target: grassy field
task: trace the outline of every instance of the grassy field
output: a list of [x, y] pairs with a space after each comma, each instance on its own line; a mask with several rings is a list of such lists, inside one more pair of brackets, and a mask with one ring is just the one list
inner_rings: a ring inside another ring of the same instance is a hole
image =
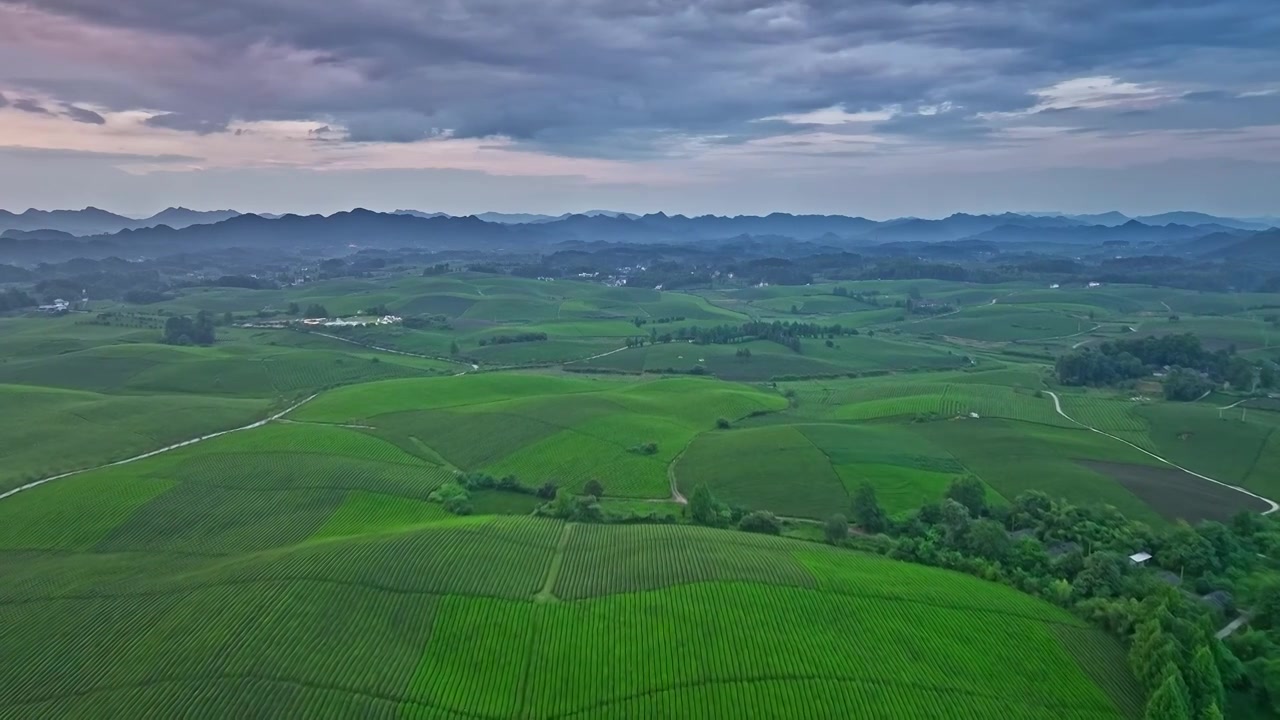
[[[721, 417], [733, 421], [757, 413], [781, 410], [787, 403], [778, 395], [708, 379], [647, 379], [642, 381], [526, 373], [522, 374], [482, 374], [451, 378], [373, 383], [337, 390], [300, 409], [296, 417], [301, 420], [365, 425], [373, 433], [412, 453], [443, 460], [452, 469], [486, 471], [497, 476], [513, 475], [532, 487], [549, 481], [573, 489], [593, 479], [602, 483], [608, 496], [659, 498], [668, 495], [667, 465], [701, 432], [712, 429]], [[653, 443], [652, 452], [641, 447]]]

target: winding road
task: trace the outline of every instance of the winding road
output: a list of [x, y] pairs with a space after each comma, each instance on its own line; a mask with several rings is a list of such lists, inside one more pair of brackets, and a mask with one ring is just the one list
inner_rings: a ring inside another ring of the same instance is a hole
[[289, 413], [318, 396], [318, 392], [268, 417], [246, 425], [193, 438], [125, 459], [63, 473], [38, 480], [0, 494], [0, 500], [53, 481], [88, 472], [131, 463], [232, 433], [261, 427], [273, 421], [279, 420]]
[[1045, 391], [1053, 400], [1055, 409], [1058, 414], [1077, 426], [1087, 429], [1122, 443], [1146, 455], [1195, 477], [1227, 488], [1266, 503], [1270, 508], [1261, 514], [1268, 515], [1280, 509], [1280, 505], [1274, 501], [1234, 485], [1219, 481], [1181, 466], [1163, 457], [1144, 449], [1129, 441], [1080, 422], [1065, 413], [1062, 409], [1059, 396], [1052, 391]]

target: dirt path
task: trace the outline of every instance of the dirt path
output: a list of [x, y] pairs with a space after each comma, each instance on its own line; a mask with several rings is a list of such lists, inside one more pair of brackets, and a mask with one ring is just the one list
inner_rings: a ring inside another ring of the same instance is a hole
[[554, 595], [554, 588], [563, 563], [563, 558], [575, 525], [571, 523], [566, 523], [562, 531], [555, 554], [545, 576], [541, 589], [534, 597], [534, 601], [539, 603], [554, 602], [559, 602], [559, 598]]
[[1261, 514], [1268, 515], [1280, 509], [1280, 505], [1272, 500], [1256, 494], [1237, 486], [1222, 482], [1185, 468], [1169, 460], [1144, 449], [1129, 441], [1080, 422], [1068, 415], [1062, 410], [1060, 400], [1055, 392], [1045, 391], [1053, 400], [1056, 412], [1063, 417], [1074, 424], [1122, 443], [1146, 455], [1195, 477], [1230, 489], [1263, 502], [1270, 507]]
[[683, 505], [687, 505], [688, 501], [679, 491], [677, 479], [675, 473], [675, 466], [688, 448], [688, 444], [681, 452], [674, 457], [667, 467], [667, 473], [669, 481], [671, 495], [669, 501]]
[[[1025, 344], [1068, 339], [1081, 336], [1095, 331], [1101, 328], [1102, 324], [1095, 324], [1092, 328], [1067, 335], [1043, 338], [1039, 338], [1013, 341], [1016, 343]], [[1073, 349], [1079, 345], [1084, 343], [1078, 343]]]
[[76, 470], [38, 480], [0, 494], [0, 500], [53, 481], [92, 471], [131, 463], [232, 433], [261, 427], [271, 422], [281, 419], [287, 414], [318, 396], [318, 392], [275, 414], [247, 425], [201, 436], [121, 460]]
[[625, 346], [620, 348], [584, 358], [577, 359], [565, 362], [566, 365], [580, 362], [584, 362], [615, 354], [619, 352], [634, 348], [626, 347]]
[[454, 359], [408, 352], [369, 344], [331, 334], [312, 331], [314, 335], [336, 340], [368, 349], [386, 353], [450, 363], [468, 366], [470, 369], [454, 374], [459, 376], [470, 371], [479, 369], [479, 365]]
[[1220, 640], [1229, 636], [1246, 623], [1249, 619], [1248, 615], [1243, 614], [1215, 633], [1215, 637]]
[[1168, 312], [1173, 313], [1173, 309], [1164, 301], [1163, 300], [1159, 302]]

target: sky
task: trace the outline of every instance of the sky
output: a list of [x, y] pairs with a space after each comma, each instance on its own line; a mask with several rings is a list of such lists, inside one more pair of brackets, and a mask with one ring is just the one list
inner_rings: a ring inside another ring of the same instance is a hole
[[331, 212], [349, 208], [560, 213], [598, 208], [692, 214], [840, 213], [878, 218], [1006, 211], [1151, 213], [1183, 208], [1239, 216], [1280, 214], [1280, 15], [1273, 0], [807, 0], [35, 0], [0, 0], [0, 208], [102, 208], [142, 216], [172, 205], [253, 212]]

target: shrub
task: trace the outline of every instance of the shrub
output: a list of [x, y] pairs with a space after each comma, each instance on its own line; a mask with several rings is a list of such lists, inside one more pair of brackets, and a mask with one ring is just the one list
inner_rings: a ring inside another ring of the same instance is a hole
[[848, 538], [848, 522], [846, 517], [841, 514], [834, 514], [824, 524], [824, 536], [827, 542], [832, 544], [836, 544]]
[[716, 427], [720, 429], [731, 429], [731, 422], [727, 418], [721, 417], [716, 420]]
[[743, 531], [762, 534], [779, 535], [782, 529], [781, 523], [773, 514], [766, 511], [756, 511], [748, 514], [739, 521], [738, 528]]
[[634, 446], [628, 449], [631, 452], [643, 455], [656, 455], [659, 449], [657, 443], [653, 441]]

